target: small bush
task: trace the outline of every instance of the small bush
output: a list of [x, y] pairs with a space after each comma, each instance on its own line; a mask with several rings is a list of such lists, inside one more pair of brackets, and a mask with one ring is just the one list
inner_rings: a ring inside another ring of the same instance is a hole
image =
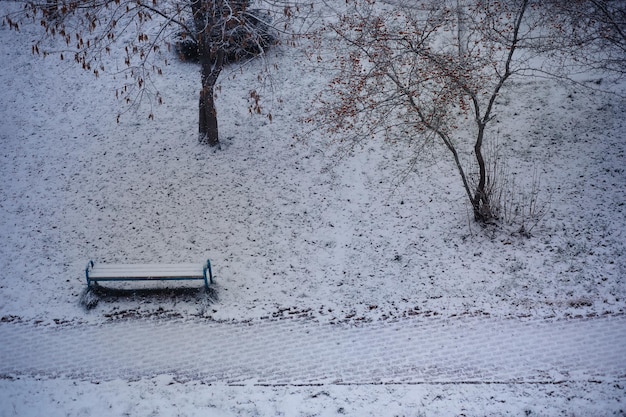
[[489, 207], [493, 221], [498, 224], [513, 227], [513, 233], [526, 237], [530, 237], [532, 231], [546, 215], [549, 207], [549, 199], [543, 198], [541, 191], [541, 179], [536, 169], [533, 171], [530, 183], [527, 189], [519, 186], [504, 160], [500, 155], [497, 144], [488, 149], [487, 160], [487, 181], [485, 189], [490, 205]]

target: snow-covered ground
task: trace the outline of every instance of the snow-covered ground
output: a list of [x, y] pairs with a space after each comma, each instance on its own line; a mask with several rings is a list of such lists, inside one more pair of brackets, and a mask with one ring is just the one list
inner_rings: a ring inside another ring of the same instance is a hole
[[[215, 151], [196, 142], [198, 68], [171, 59], [163, 75], [155, 80], [166, 104], [154, 108], [155, 121], [148, 120], [149, 104], [115, 118], [122, 105], [114, 97], [119, 81], [105, 75], [96, 79], [70, 63], [29, 54], [39, 28], [24, 26], [19, 34], [2, 25], [0, 29], [0, 243], [0, 326], [106, 326], [111, 320], [168, 320], [240, 323], [295, 317], [313, 325], [360, 325], [403, 318], [479, 316], [489, 319], [553, 320], [624, 315], [626, 304], [626, 107], [620, 98], [549, 80], [518, 80], [503, 94], [493, 132], [506, 155], [509, 170], [519, 186], [530, 185], [533, 171], [539, 175], [547, 213], [528, 239], [505, 231], [487, 234], [471, 223], [461, 184], [446, 152], [435, 148], [401, 183], [409, 156], [402, 146], [373, 142], [340, 161], [336, 157], [336, 144], [299, 123], [327, 78], [297, 50], [280, 50], [268, 58], [276, 67], [272, 77], [273, 91], [263, 90], [274, 120], [248, 114], [249, 91], [255, 87], [260, 64], [224, 73], [217, 105], [223, 149]], [[274, 387], [211, 385], [164, 376], [130, 381], [116, 380], [91, 384], [73, 380], [25, 377], [0, 380], [0, 415], [40, 415], [43, 409], [49, 415], [302, 415], [400, 415], [504, 414], [523, 415], [528, 410], [546, 415], [621, 413], [626, 374], [612, 384], [577, 381], [554, 385], [477, 384]], [[85, 290], [84, 268], [89, 258], [97, 262], [201, 262], [212, 260], [216, 281], [211, 297], [192, 291], [139, 296], [114, 294], [103, 298], [89, 311], [80, 302]]]
[[136, 381], [115, 381], [97, 384], [81, 383], [70, 380], [0, 381], [4, 403], [0, 415], [27, 417], [51, 416], [209, 416], [213, 417], [232, 416], [420, 416], [591, 416], [624, 415], [618, 411], [623, 405], [623, 391], [587, 383], [569, 383], [558, 385], [527, 385], [473, 384], [414, 385], [332, 386], [305, 387], [297, 386], [274, 387], [207, 385], [197, 381], [181, 382], [169, 375]]

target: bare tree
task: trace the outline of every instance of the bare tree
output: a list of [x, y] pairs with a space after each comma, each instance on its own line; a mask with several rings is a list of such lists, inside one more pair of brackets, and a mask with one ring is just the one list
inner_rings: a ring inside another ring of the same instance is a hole
[[54, 47], [45, 48], [46, 42], [51, 37], [64, 39], [65, 49], [55, 51], [62, 59], [69, 58], [97, 76], [106, 70], [103, 58], [114, 51], [113, 44], [119, 40], [123, 45], [125, 67], [120, 71], [125, 74], [127, 82], [117, 91], [127, 102], [135, 102], [146, 94], [153, 94], [157, 101], [162, 102], [158, 93], [150, 90], [151, 75], [162, 73], [162, 64], [167, 63], [169, 47], [177, 41], [190, 41], [196, 50], [201, 68], [201, 88], [199, 100], [199, 140], [214, 146], [219, 145], [217, 117], [214, 98], [216, 82], [229, 57], [263, 54], [270, 40], [281, 31], [285, 32], [297, 6], [288, 0], [213, 0], [17, 0], [24, 3], [24, 10], [5, 16], [4, 20], [11, 28], [19, 30], [25, 19], [31, 19], [41, 24], [44, 30], [43, 37], [32, 45], [33, 52], [47, 56]]
[[[379, 136], [392, 141], [403, 140], [419, 149], [438, 141], [448, 150], [458, 172], [476, 221], [484, 224], [498, 217], [493, 200], [494, 179], [490, 174], [483, 148], [488, 127], [493, 119], [498, 96], [512, 77], [542, 73], [558, 73], [563, 65], [564, 52], [572, 52], [573, 42], [560, 42], [555, 39], [555, 32], [564, 33], [562, 23], [554, 20], [539, 0], [481, 1], [459, 0], [347, 0], [346, 10], [339, 14], [337, 22], [329, 25], [320, 32], [320, 36], [333, 42], [337, 57], [336, 75], [329, 84], [329, 90], [320, 96], [323, 105], [308, 119], [352, 146]], [[469, 168], [463, 164], [465, 154], [471, 155], [474, 162]]]
[[568, 1], [550, 0], [542, 3], [542, 9], [558, 23], [551, 26], [554, 35], [552, 39], [553, 43], [560, 44], [560, 49], [564, 55], [573, 59], [572, 65], [580, 67], [584, 71], [591, 69], [606, 74], [616, 75], [620, 77], [626, 76], [626, 0], [572, 0]]

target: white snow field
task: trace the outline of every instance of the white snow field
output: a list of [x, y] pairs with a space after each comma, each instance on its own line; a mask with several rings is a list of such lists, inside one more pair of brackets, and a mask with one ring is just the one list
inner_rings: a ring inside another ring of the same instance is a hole
[[[529, 186], [536, 171], [546, 214], [528, 239], [505, 229], [485, 233], [470, 221], [465, 197], [451, 160], [443, 149], [435, 148], [401, 181], [410, 156], [402, 145], [371, 142], [341, 160], [336, 157], [337, 144], [299, 122], [329, 77], [297, 49], [278, 48], [266, 58], [274, 69], [270, 87], [258, 88], [259, 62], [223, 73], [218, 105], [222, 149], [217, 151], [197, 143], [198, 67], [172, 60], [155, 82], [165, 102], [151, 109], [148, 101], [116, 118], [125, 107], [114, 98], [120, 80], [106, 73], [97, 78], [54, 56], [44, 59], [31, 55], [31, 43], [40, 35], [37, 26], [24, 25], [19, 33], [0, 27], [0, 416], [502, 416], [601, 416], [626, 415], [626, 105], [621, 97], [547, 79], [518, 79], [501, 95], [491, 139], [500, 142], [511, 175], [520, 187]], [[110, 284], [115, 291], [87, 295], [84, 269], [87, 261], [130, 263], [202, 262], [211, 259], [216, 282], [208, 295], [194, 285], [168, 282], [144, 285], [158, 289], [134, 292], [135, 284]], [[249, 90], [261, 90], [274, 119], [248, 115]], [[624, 86], [589, 77], [581, 83], [624, 92]], [[2, 1], [0, 15], [15, 6]]]

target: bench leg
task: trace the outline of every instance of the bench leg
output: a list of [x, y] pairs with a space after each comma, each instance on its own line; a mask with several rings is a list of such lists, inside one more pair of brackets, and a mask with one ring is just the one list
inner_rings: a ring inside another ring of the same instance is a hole
[[[204, 266], [203, 269], [203, 276], [205, 288], [205, 290], [208, 290], [209, 288], [209, 284], [207, 278], [207, 266]], [[212, 278], [210, 268], [209, 271], [209, 276], [211, 279], [211, 284], [212, 282]], [[207, 264], [208, 266], [208, 262], [207, 260]]]
[[214, 283], [213, 278], [210, 260], [207, 259], [207, 263], [205, 268], [204, 269], [204, 273], [205, 283], [207, 278], [206, 275], [207, 270], [208, 270], [210, 283], [212, 284]]

